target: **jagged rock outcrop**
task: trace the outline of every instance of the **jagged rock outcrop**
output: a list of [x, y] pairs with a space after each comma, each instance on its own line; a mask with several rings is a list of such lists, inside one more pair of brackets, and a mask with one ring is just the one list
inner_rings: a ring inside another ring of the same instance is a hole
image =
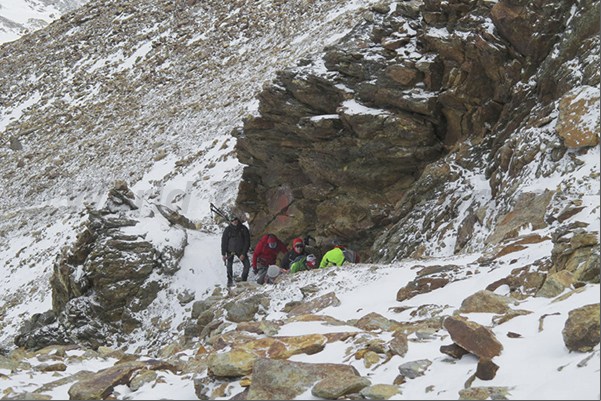
[[52, 279], [52, 311], [47, 312], [51, 318], [44, 324], [39, 324], [40, 320], [37, 316], [21, 328], [21, 333], [15, 340], [16, 345], [32, 349], [39, 349], [51, 344], [85, 344], [95, 348], [106, 343], [108, 337], [117, 333], [130, 333], [141, 324], [135, 317], [136, 313], [144, 310], [152, 303], [161, 287], [157, 279], [151, 279], [151, 274], [172, 275], [177, 271], [187, 242], [187, 234], [183, 228], [174, 228], [169, 238], [180, 239], [159, 246], [146, 238], [147, 232], [136, 232], [135, 227], [140, 221], [130, 213], [138, 209], [134, 195], [124, 182], [118, 182], [109, 193], [105, 206], [101, 210], [88, 209], [89, 219], [83, 224], [79, 235], [70, 249], [66, 249], [55, 264]]
[[[578, 7], [579, 20], [572, 19], [566, 24], [572, 2], [558, 2], [542, 7], [539, 3], [519, 4], [502, 0], [479, 17], [490, 18], [496, 30], [493, 34], [467, 28], [466, 22], [478, 18], [474, 9], [456, 23], [445, 13], [435, 12], [440, 26], [446, 26], [450, 37], [444, 44], [461, 43], [463, 46], [440, 46], [437, 58], [445, 60], [449, 72], [454, 71], [460, 77], [459, 82], [468, 82], [483, 72], [476, 67], [486, 65], [484, 73], [489, 81], [481, 87], [491, 89], [489, 97], [496, 107], [482, 130], [468, 130], [469, 144], [454, 147], [446, 159], [430, 165], [397, 206], [399, 221], [376, 240], [372, 249], [378, 260], [388, 261], [407, 256], [418, 257], [432, 251], [458, 253], [476, 249], [472, 241], [480, 232], [496, 228], [483, 245], [496, 243], [516, 236], [522, 227], [547, 227], [562, 210], [549, 212], [555, 202], [566, 205], [566, 197], [578, 204], [578, 195], [570, 194], [566, 189], [572, 179], [567, 175], [560, 191], [539, 194], [520, 193], [518, 189], [527, 169], [535, 169], [537, 178], [549, 176], [557, 167], [570, 148], [583, 151], [597, 143], [598, 133], [591, 133], [589, 126], [598, 131], [599, 120], [595, 118], [598, 92], [599, 72], [590, 63], [598, 52], [599, 40], [598, 2], [589, 2]], [[569, 99], [574, 99], [576, 93], [592, 93], [590, 101], [583, 101], [572, 107], [573, 119], [578, 120], [576, 109], [592, 118], [569, 123], [567, 117], [560, 117], [556, 127], [544, 125], [553, 121], [554, 114], [567, 115]], [[476, 188], [464, 178], [469, 174], [479, 174], [479, 170], [489, 183], [490, 193]], [[441, 91], [439, 102], [461, 92], [448, 84]], [[462, 61], [453, 71], [445, 57], [453, 49], [456, 60]], [[467, 96], [453, 96], [457, 107], [464, 107]], [[563, 130], [578, 138], [578, 145], [572, 145]], [[479, 159], [488, 160], [483, 172], [474, 162]], [[453, 249], [444, 249], [448, 239], [456, 237]], [[449, 126], [458, 125], [450, 112], [446, 116]], [[539, 141], [531, 141], [532, 131], [540, 129]], [[575, 59], [583, 68], [571, 73]], [[494, 201], [497, 206], [491, 210], [488, 201]], [[567, 159], [571, 170], [578, 166]], [[465, 42], [457, 38], [462, 32], [465, 36]], [[477, 128], [478, 113], [472, 120]], [[429, 8], [445, 7], [427, 3]], [[543, 44], [538, 42], [543, 36], [548, 41]], [[536, 85], [525, 84], [531, 79]], [[571, 160], [578, 163], [575, 153]], [[541, 28], [537, 35], [529, 34]], [[586, 179], [596, 179], [593, 173]], [[468, 123], [469, 119], [462, 119], [462, 124]]]
[[[487, 243], [497, 243], [526, 225], [545, 227], [545, 210], [555, 193], [517, 195], [509, 190], [523, 166], [533, 161], [541, 149], [509, 135], [518, 127], [540, 126], [553, 112], [553, 102], [562, 98], [557, 134], [560, 139], [547, 147], [558, 157], [570, 149], [597, 145], [599, 134], [587, 126], [582, 132], [572, 129], [580, 126], [576, 112], [599, 107], [595, 98], [572, 105], [570, 101], [599, 82], [599, 75], [586, 56], [594, 52], [600, 22], [592, 17], [599, 7], [594, 1], [581, 6], [582, 18], [566, 26], [573, 1], [522, 5], [508, 1], [455, 3], [427, 1], [393, 3], [392, 7], [374, 7], [374, 15], [333, 46], [285, 71], [259, 95], [259, 116], [246, 120], [243, 129], [236, 133], [238, 157], [246, 165], [237, 204], [250, 215], [250, 225], [255, 232], [277, 232], [286, 238], [308, 232], [328, 247], [330, 239], [337, 236], [364, 255], [387, 261], [403, 256], [420, 255], [426, 251], [424, 244], [435, 242], [444, 235], [456, 235], [455, 253], [467, 247], [477, 228], [490, 223], [480, 199], [468, 200], [473, 203], [460, 229], [447, 223], [457, 217], [458, 210], [473, 189], [465, 188], [456, 196], [448, 189], [451, 182], [466, 185], [463, 170], [473, 170], [475, 159], [489, 158], [486, 169], [491, 195], [516, 206], [499, 215], [500, 224]], [[569, 63], [574, 56], [583, 61], [585, 73], [579, 79], [569, 76]], [[433, 215], [433, 204], [447, 203], [444, 215]], [[525, 85], [531, 78], [540, 83], [535, 87]], [[451, 156], [434, 164], [451, 150]], [[555, 46], [560, 54], [549, 54]]]
[[411, 10], [388, 13], [389, 9], [385, 8], [375, 13], [372, 21], [365, 21], [338, 43], [326, 49], [324, 54], [304, 61], [296, 68], [279, 72], [277, 80], [259, 95], [259, 116], [246, 121], [242, 130], [236, 133], [238, 157], [247, 166], [244, 171], [237, 204], [251, 216], [249, 224], [258, 233], [274, 231], [286, 238], [302, 233], [310, 233], [320, 244], [341, 236], [352, 249], [356, 248], [365, 254], [376, 231], [391, 223], [394, 206], [427, 165], [445, 153], [444, 141], [449, 137], [441, 108], [434, 100], [441, 84], [442, 64], [398, 54], [390, 41], [394, 39], [396, 44], [415, 42], [418, 20], [407, 17]]

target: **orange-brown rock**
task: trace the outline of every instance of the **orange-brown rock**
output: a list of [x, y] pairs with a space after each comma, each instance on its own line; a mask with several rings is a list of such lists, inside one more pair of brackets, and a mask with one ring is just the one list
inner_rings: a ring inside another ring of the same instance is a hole
[[444, 321], [444, 327], [449, 333], [453, 341], [458, 345], [468, 351], [482, 358], [487, 358], [491, 359], [496, 356], [500, 355], [503, 348], [502, 344], [497, 340], [493, 332], [488, 328], [459, 316], [447, 317]]
[[252, 353], [260, 357], [274, 359], [286, 359], [294, 355], [304, 353], [309, 355], [322, 351], [328, 341], [324, 335], [320, 334], [309, 334], [309, 335], [278, 337], [268, 337], [257, 339], [240, 344], [234, 346], [236, 350], [243, 350], [247, 352]]
[[[586, 86], [570, 92], [563, 97], [559, 103], [559, 114], [558, 121], [555, 127], [556, 132], [564, 141], [566, 147], [570, 148], [591, 147], [596, 146], [599, 142], [599, 129], [600, 121], [598, 113], [592, 113], [591, 111], [598, 107], [600, 97], [598, 89]], [[584, 118], [588, 115], [597, 115], [596, 121]], [[594, 94], [591, 96], [587, 95], [590, 93]]]

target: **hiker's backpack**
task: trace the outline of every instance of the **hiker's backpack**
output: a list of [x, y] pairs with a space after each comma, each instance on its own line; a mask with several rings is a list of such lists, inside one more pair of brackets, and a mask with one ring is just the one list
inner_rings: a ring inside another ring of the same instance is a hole
[[343, 251], [344, 260], [343, 264], [346, 263], [357, 263], [359, 262], [359, 258], [357, 254], [353, 251], [349, 249], [345, 248], [341, 250]]
[[307, 256], [308, 255], [298, 255], [292, 262], [291, 261], [289, 273], [294, 273], [307, 270], [304, 263]]

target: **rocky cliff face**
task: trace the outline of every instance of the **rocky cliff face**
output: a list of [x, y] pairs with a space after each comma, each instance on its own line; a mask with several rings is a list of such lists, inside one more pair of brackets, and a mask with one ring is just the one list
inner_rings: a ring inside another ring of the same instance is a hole
[[[580, 137], [583, 143], [598, 144], [598, 136], [586, 121], [588, 113], [593, 113], [596, 106], [572, 104], [570, 100], [589, 91], [598, 95], [593, 87], [599, 83], [599, 72], [589, 64], [598, 52], [598, 20], [589, 10], [596, 9], [593, 3], [578, 14], [581, 18], [565, 18], [557, 20], [559, 13], [546, 9], [546, 14], [532, 5], [525, 7], [502, 2], [491, 9], [491, 16], [502, 37], [525, 58], [517, 57], [522, 75], [506, 99], [499, 119], [487, 135], [472, 138], [458, 147], [447, 160], [432, 166], [432, 170], [424, 175], [412, 194], [405, 199], [402, 209], [406, 212], [419, 202], [426, 203], [408, 215], [401, 213], [402, 220], [382, 240], [401, 237], [404, 244], [413, 243], [400, 253], [406, 256], [424, 253], [425, 242], [442, 243], [445, 236], [457, 237], [453, 251], [455, 253], [497, 243], [503, 239], [514, 237], [522, 227], [545, 227], [566, 209], [572, 208], [583, 196], [590, 196], [592, 192], [570, 193], [568, 189], [573, 181], [569, 174], [579, 163], [578, 156], [587, 153], [587, 146], [575, 146], [569, 137]], [[542, 180], [563, 168], [566, 172], [556, 193], [530, 193], [525, 189], [530, 172]], [[491, 196], [479, 194], [461, 199], [477, 189], [460, 183], [466, 176], [467, 171], [478, 174], [488, 181]], [[435, 220], [441, 232], [436, 234], [432, 231], [422, 237], [415, 229], [415, 220], [421, 220], [426, 226]], [[568, 132], [562, 128], [564, 117], [571, 113], [579, 122]], [[530, 43], [535, 37], [547, 35], [554, 38], [553, 44]], [[510, 23], [530, 31], [505, 35], [509, 28], [504, 23]], [[443, 201], [449, 205], [435, 216], [428, 208]], [[482, 241], [470, 241], [485, 230], [493, 231]], [[449, 182], [455, 182], [455, 194], [449, 194]], [[598, 178], [593, 173], [584, 179], [592, 182]], [[446, 183], [431, 188], [431, 183], [442, 180]], [[530, 18], [529, 23], [518, 19], [516, 15]], [[455, 178], [447, 179], [456, 165]], [[394, 252], [388, 252], [387, 260], [396, 257]], [[576, 64], [583, 68], [576, 71], [571, 68]], [[458, 219], [460, 223], [449, 224], [454, 219]], [[535, 33], [539, 27], [545, 34]], [[460, 209], [469, 211], [461, 215]]]
[[[496, 220], [516, 207], [520, 194], [521, 172], [529, 163], [538, 164], [539, 175], [546, 176], [555, 168], [548, 163], [559, 163], [569, 149], [581, 149], [598, 144], [598, 133], [577, 123], [569, 134], [560, 127], [546, 126], [557, 112], [564, 115], [595, 106], [591, 104], [576, 106], [570, 100], [599, 84], [598, 58], [599, 38], [598, 3], [577, 4], [573, 2], [535, 3], [473, 1], [469, 2], [407, 1], [374, 8], [373, 17], [366, 20], [335, 45], [285, 71], [260, 94], [260, 116], [245, 121], [243, 129], [236, 133], [238, 156], [246, 166], [237, 203], [251, 215], [250, 224], [257, 232], [279, 232], [288, 237], [307, 232], [326, 245], [334, 237], [378, 261], [425, 254], [427, 244], [440, 243], [449, 236], [456, 240], [452, 253], [497, 242], [510, 230], [530, 224], [537, 227], [545, 224], [545, 209], [553, 197], [542, 196], [539, 216], [525, 217], [511, 228], [501, 227], [487, 241], [469, 242], [480, 226], [494, 227]], [[465, 185], [467, 174], [481, 174], [488, 183], [485, 194]], [[572, 145], [569, 135], [581, 137], [578, 145]], [[451, 222], [461, 219], [461, 227]], [[471, 210], [463, 217], [460, 210]]]

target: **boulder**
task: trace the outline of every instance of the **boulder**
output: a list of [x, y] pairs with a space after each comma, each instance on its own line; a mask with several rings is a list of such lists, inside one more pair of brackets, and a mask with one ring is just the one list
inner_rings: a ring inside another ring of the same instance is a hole
[[9, 148], [14, 151], [18, 151], [23, 149], [23, 147], [21, 143], [18, 138], [14, 136], [10, 136], [9, 139]]
[[408, 350], [408, 342], [407, 337], [402, 330], [398, 330], [393, 332], [393, 337], [388, 344], [391, 353], [403, 357], [405, 356]]
[[225, 305], [224, 307], [227, 311], [227, 319], [233, 322], [245, 322], [253, 320], [255, 314], [258, 310], [258, 304], [254, 303], [244, 302], [233, 302]]
[[360, 395], [364, 397], [365, 399], [384, 400], [390, 399], [391, 397], [402, 394], [401, 388], [397, 385], [381, 384], [376, 384], [364, 388], [360, 391]]
[[316, 383], [311, 390], [312, 395], [319, 398], [332, 399], [334, 400], [349, 394], [358, 393], [364, 388], [370, 386], [371, 382], [367, 378], [355, 375], [356, 374], [351, 374], [347, 375], [330, 376]]
[[207, 367], [210, 374], [219, 377], [234, 377], [247, 375], [251, 373], [255, 362], [260, 357], [250, 352], [248, 352], [242, 349], [234, 349], [234, 350], [227, 352], [210, 355], [207, 360]]
[[[34, 390], [33, 394], [38, 393], [40, 394], [50, 392], [56, 389], [81, 380], [87, 377], [94, 375], [96, 373], [86, 370], [80, 370], [71, 375], [67, 375], [59, 379], [42, 384], [41, 386]], [[30, 398], [24, 398], [27, 399], [32, 399]]]
[[342, 364], [324, 363], [314, 364], [289, 361], [285, 360], [264, 359], [260, 359], [255, 362], [252, 374], [252, 382], [249, 388], [247, 396], [247, 400], [290, 400], [294, 399], [308, 390], [313, 388], [316, 383], [328, 378], [335, 380], [339, 377], [360, 376], [354, 367]]
[[538, 291], [535, 296], [540, 297], [552, 298], [557, 296], [561, 294], [566, 288], [570, 288], [574, 283], [576, 281], [574, 275], [570, 272], [566, 270], [561, 271], [556, 273], [549, 274], [544, 282], [542, 286]]
[[466, 350], [460, 346], [455, 343], [453, 343], [453, 344], [441, 346], [440, 348], [440, 352], [448, 355], [456, 359], [459, 359], [466, 354], [469, 354], [469, 351]]
[[398, 291], [396, 297], [397, 301], [403, 301], [411, 298], [417, 295], [427, 293], [445, 286], [451, 281], [447, 278], [441, 278], [423, 277], [412, 281]]
[[445, 329], [448, 331], [453, 341], [462, 348], [482, 358], [487, 358], [491, 359], [496, 356], [500, 355], [503, 348], [501, 343], [497, 339], [491, 330], [481, 325], [459, 316], [452, 316], [445, 319], [443, 324]]
[[477, 368], [475, 373], [476, 377], [482, 380], [491, 380], [495, 377], [496, 373], [499, 368], [499, 366], [494, 363], [491, 359], [485, 358], [481, 358], [478, 362]]
[[403, 364], [398, 367], [400, 375], [410, 379], [414, 379], [420, 376], [423, 376], [425, 372], [432, 363], [430, 360], [425, 359], [423, 360], [419, 360], [407, 362]]
[[387, 318], [377, 313], [373, 312], [366, 315], [359, 319], [354, 325], [354, 326], [363, 330], [370, 331], [378, 330], [387, 331], [392, 331], [396, 330], [400, 327], [399, 323], [393, 320]]
[[133, 373], [141, 369], [158, 370], [168, 370], [176, 373], [175, 367], [165, 362], [155, 360], [127, 362], [123, 363], [101, 370], [94, 374], [85, 377], [74, 384], [69, 388], [68, 392], [70, 399], [83, 400], [93, 400], [106, 399], [112, 392], [115, 386], [123, 384], [129, 385]]
[[569, 316], [562, 331], [563, 339], [566, 346], [570, 351], [588, 352], [592, 351], [595, 346], [600, 343], [600, 303], [583, 306], [569, 312]]
[[499, 295], [487, 290], [482, 290], [474, 294], [463, 300], [458, 312], [463, 313], [491, 313], [502, 314], [507, 313], [511, 308], [507, 305], [510, 303], [515, 303], [515, 300], [505, 296]]
[[243, 331], [234, 330], [223, 333], [217, 334], [206, 341], [213, 346], [213, 350], [220, 350], [229, 347], [242, 344], [256, 339], [257, 337], [255, 335], [249, 334]]
[[511, 395], [509, 391], [510, 389], [506, 387], [471, 387], [459, 391], [459, 400], [485, 400], [489, 399], [498, 400], [508, 400], [507, 396]]
[[309, 335], [273, 337], [266, 337], [253, 340], [240, 344], [233, 345], [235, 350], [242, 350], [264, 358], [281, 359], [286, 359], [294, 355], [301, 354], [306, 354], [310, 355], [322, 351], [328, 341], [324, 335], [320, 334], [307, 334]]

